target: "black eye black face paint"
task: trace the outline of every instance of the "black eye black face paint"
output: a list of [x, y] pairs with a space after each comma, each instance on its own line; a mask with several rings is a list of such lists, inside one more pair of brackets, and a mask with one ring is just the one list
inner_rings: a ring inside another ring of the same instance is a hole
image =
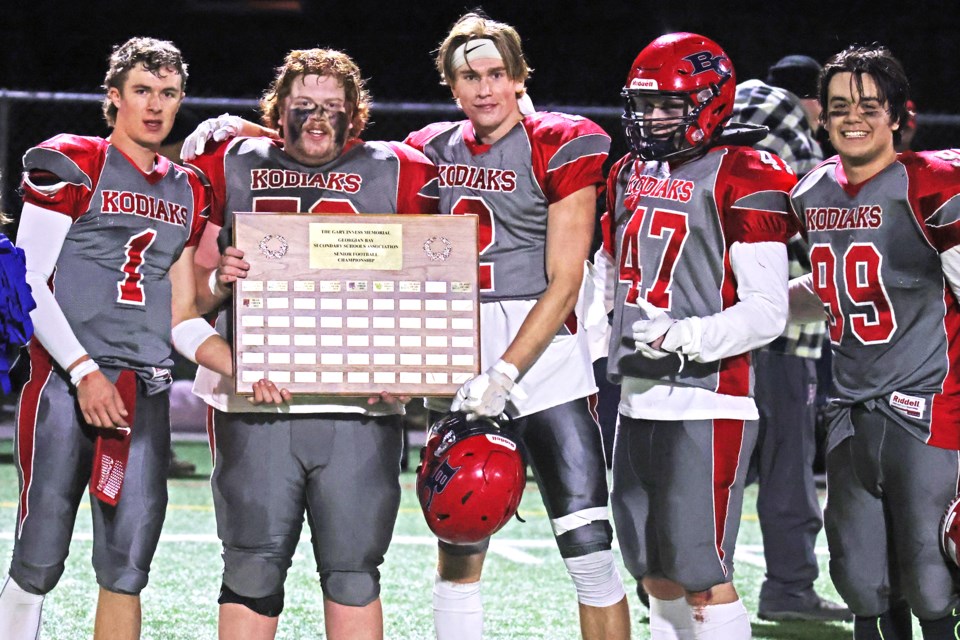
[[312, 115], [316, 114], [321, 118], [325, 117], [329, 128], [335, 144], [339, 149], [345, 145], [349, 124], [347, 114], [340, 110], [328, 110], [319, 105], [309, 108], [290, 108], [287, 127], [289, 132], [290, 143], [296, 143], [302, 135], [303, 129], [306, 123]]
[[295, 143], [298, 141], [302, 134], [303, 127], [310, 116], [322, 107], [316, 106], [312, 108], [289, 108], [289, 116], [286, 128], [289, 129], [288, 135], [290, 138], [290, 142]]

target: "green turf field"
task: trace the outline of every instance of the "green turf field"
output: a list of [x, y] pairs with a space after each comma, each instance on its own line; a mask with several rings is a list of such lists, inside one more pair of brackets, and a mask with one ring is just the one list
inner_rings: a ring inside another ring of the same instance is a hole
[[[164, 532], [153, 566], [150, 584], [143, 594], [143, 638], [198, 640], [216, 638], [216, 600], [221, 566], [208, 480], [210, 465], [206, 444], [177, 443], [178, 454], [198, 464], [199, 475], [194, 479], [170, 481], [170, 500]], [[527, 523], [511, 522], [494, 538], [483, 575], [487, 639], [578, 639], [575, 596], [552, 540], [549, 525], [535, 486], [531, 482], [519, 510]], [[404, 495], [391, 549], [382, 568], [383, 600], [387, 639], [397, 640], [432, 639], [431, 594], [435, 561], [435, 542], [422, 519], [414, 493], [412, 472], [403, 474]], [[61, 640], [88, 638], [92, 635], [96, 588], [90, 564], [91, 552], [89, 506], [82, 504], [65, 576], [45, 602], [42, 638]], [[308, 540], [303, 540], [286, 583], [286, 607], [280, 621], [278, 639], [323, 638], [321, 593]], [[763, 571], [761, 540], [755, 512], [755, 489], [748, 490], [736, 558], [736, 583], [749, 611], [754, 615]], [[0, 572], [5, 570], [13, 539], [17, 484], [15, 467], [11, 463], [11, 443], [0, 441]], [[852, 638], [851, 624], [769, 623], [753, 620], [754, 637], [781, 640], [837, 640]], [[630, 598], [634, 638], [648, 638], [644, 609], [634, 595], [635, 582], [623, 571]], [[826, 574], [825, 540], [820, 536], [821, 577], [816, 587], [823, 596], [838, 598]]]

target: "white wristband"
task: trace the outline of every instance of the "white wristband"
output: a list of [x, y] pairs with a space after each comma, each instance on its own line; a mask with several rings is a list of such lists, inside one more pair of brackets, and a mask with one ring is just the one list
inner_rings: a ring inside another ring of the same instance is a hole
[[515, 382], [519, 374], [518, 368], [514, 365], [501, 359], [492, 366], [492, 369], [501, 373], [509, 377], [512, 382]]
[[201, 344], [209, 338], [218, 334], [214, 328], [201, 318], [192, 318], [181, 322], [172, 328], [171, 336], [174, 348], [182, 355], [196, 364], [196, 353]]
[[71, 369], [70, 374], [71, 383], [76, 387], [83, 377], [91, 373], [100, 369], [97, 363], [92, 358], [81, 362]]
[[491, 367], [491, 369], [503, 374], [509, 378], [514, 385], [510, 390], [511, 395], [519, 399], [523, 400], [527, 399], [527, 395], [520, 386], [516, 384], [516, 380], [519, 376], [519, 369], [514, 365], [504, 360], [500, 359]]

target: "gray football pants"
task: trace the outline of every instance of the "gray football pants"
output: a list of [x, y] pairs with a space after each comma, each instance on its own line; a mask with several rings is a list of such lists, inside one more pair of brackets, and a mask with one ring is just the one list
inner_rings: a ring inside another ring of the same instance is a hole
[[379, 571], [390, 541], [399, 508], [400, 496], [399, 474], [402, 439], [399, 416], [369, 417], [359, 414], [233, 414], [214, 412], [216, 461], [211, 481], [219, 536], [223, 543], [224, 583], [237, 594], [250, 598], [261, 598], [282, 593], [284, 581], [298, 543], [306, 513], [323, 593], [332, 601], [349, 606], [363, 606], [380, 596]]
[[957, 493], [960, 462], [958, 451], [942, 449], [927, 445], [908, 433], [906, 429], [878, 411], [871, 411], [859, 405], [850, 410], [855, 434], [839, 443], [827, 454], [828, 499], [825, 514], [825, 524], [830, 554], [830, 574], [838, 591], [856, 616], [873, 617], [887, 611], [892, 603], [904, 597], [917, 617], [923, 620], [934, 620], [950, 614], [960, 603], [955, 575], [940, 550], [939, 521], [947, 505]]
[[[53, 589], [62, 575], [70, 544], [78, 508], [90, 481], [94, 447], [93, 430], [82, 422], [69, 382], [50, 370], [46, 376], [34, 368], [31, 379], [23, 389], [19, 406], [16, 451], [20, 474], [20, 502], [18, 512], [18, 526], [10, 572], [11, 577], [29, 593], [44, 594]], [[98, 584], [109, 591], [136, 595], [146, 586], [151, 562], [158, 543], [167, 505], [166, 479], [170, 452], [169, 402], [167, 392], [147, 397], [138, 386], [130, 448], [120, 501], [115, 508], [90, 497], [93, 526], [93, 562]]]
[[815, 552], [816, 538], [823, 524], [812, 468], [816, 448], [815, 435], [815, 398], [817, 378], [815, 360], [763, 350], [752, 353], [756, 377], [755, 396], [760, 415], [758, 440], [754, 456], [757, 466], [759, 484], [757, 510], [762, 533], [767, 576], [760, 589], [760, 610], [800, 610], [813, 606], [816, 596], [812, 585], [820, 573]]

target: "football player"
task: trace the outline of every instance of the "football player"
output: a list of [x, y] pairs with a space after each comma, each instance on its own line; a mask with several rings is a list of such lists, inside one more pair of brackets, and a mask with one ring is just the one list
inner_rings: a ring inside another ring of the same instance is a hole
[[[402, 403], [390, 396], [374, 399], [321, 396], [292, 396], [265, 380], [256, 384], [255, 392], [284, 403], [282, 407], [252, 407], [233, 393], [233, 379], [201, 367], [194, 389], [212, 408], [215, 463], [212, 482], [219, 535], [223, 543], [224, 574], [220, 595], [220, 638], [274, 638], [283, 606], [285, 577], [297, 545], [306, 512], [324, 599], [324, 617], [327, 638], [359, 640], [383, 638], [379, 573], [399, 509]], [[183, 144], [187, 155], [206, 145], [208, 150], [191, 161], [208, 183], [213, 199], [211, 215], [196, 258], [201, 309], [221, 309], [218, 330], [229, 331], [231, 283], [246, 276], [249, 264], [231, 243], [234, 211], [277, 211], [323, 213], [435, 213], [437, 209], [437, 170], [420, 152], [400, 143], [364, 142], [359, 139], [369, 116], [370, 98], [357, 65], [345, 53], [327, 49], [291, 50], [261, 103], [263, 124], [279, 131], [279, 141], [262, 135], [224, 138], [239, 133], [273, 133], [229, 115], [205, 123]], [[270, 176], [299, 176], [298, 180], [270, 180]], [[224, 140], [209, 147], [209, 137]]]
[[746, 470], [757, 434], [758, 411], [754, 401], [749, 351], [771, 341], [784, 330], [787, 312], [787, 264], [785, 243], [790, 231], [787, 192], [796, 181], [793, 172], [778, 156], [745, 147], [766, 135], [764, 127], [730, 124], [736, 81], [732, 61], [714, 41], [693, 33], [673, 33], [656, 39], [640, 52], [630, 69], [622, 95], [625, 102], [624, 129], [631, 152], [614, 164], [608, 176], [604, 243], [595, 260], [607, 275], [614, 311], [607, 377], [621, 385], [620, 419], [614, 447], [612, 503], [619, 543], [627, 568], [650, 595], [650, 629], [653, 638], [737, 640], [751, 637], [750, 618], [732, 583], [734, 548], [738, 531]]
[[960, 358], [956, 347], [960, 332], [960, 151], [896, 153], [895, 146], [908, 120], [908, 81], [900, 64], [887, 49], [877, 46], [848, 48], [827, 61], [819, 83], [821, 121], [839, 155], [821, 164], [798, 183], [791, 195], [793, 208], [808, 239], [812, 274], [791, 283], [791, 309], [801, 318], [826, 316], [833, 353], [834, 397], [830, 400], [826, 463], [829, 492], [825, 521], [833, 582], [855, 616], [855, 639], [910, 639], [912, 611], [917, 616], [925, 639], [955, 638], [960, 600], [954, 569], [940, 553], [938, 519], [957, 491], [960, 474]]
[[[453, 403], [434, 401], [429, 406], [440, 414], [459, 409], [471, 417], [496, 417], [505, 411], [515, 419], [511, 428], [521, 438], [542, 494], [559, 549], [577, 592], [583, 638], [629, 638], [629, 614], [622, 583], [612, 555], [605, 463], [599, 427], [588, 405], [596, 389], [585, 332], [573, 315], [593, 233], [597, 193], [611, 140], [598, 126], [583, 117], [534, 111], [524, 91], [529, 71], [517, 32], [510, 26], [471, 12], [459, 18], [441, 44], [435, 61], [443, 84], [448, 85], [466, 120], [436, 123], [409, 135], [406, 141], [421, 150], [440, 168], [440, 212], [453, 215], [474, 214], [480, 218], [481, 329], [481, 374], [463, 384]], [[439, 564], [434, 589], [434, 620], [438, 639], [479, 640], [484, 622], [479, 582], [489, 539], [473, 544], [454, 544], [439, 540]]]
[[184, 97], [187, 67], [173, 43], [136, 37], [113, 49], [104, 83], [103, 113], [112, 133], [108, 139], [62, 134], [28, 150], [24, 157], [23, 207], [17, 242], [26, 254], [27, 278], [38, 304], [31, 315], [36, 333], [30, 346], [31, 374], [18, 404], [15, 454], [19, 470], [20, 490], [12, 561], [0, 595], [0, 625], [5, 639], [33, 640], [38, 636], [43, 598], [60, 580], [84, 486], [90, 485], [93, 526], [93, 563], [99, 588], [94, 637], [137, 638], [141, 629], [140, 592], [146, 586], [167, 503], [166, 476], [170, 447], [169, 402], [171, 344], [184, 356], [229, 376], [232, 370], [230, 347], [197, 315], [193, 269], [194, 253], [206, 220], [206, 195], [197, 176], [157, 154]]

